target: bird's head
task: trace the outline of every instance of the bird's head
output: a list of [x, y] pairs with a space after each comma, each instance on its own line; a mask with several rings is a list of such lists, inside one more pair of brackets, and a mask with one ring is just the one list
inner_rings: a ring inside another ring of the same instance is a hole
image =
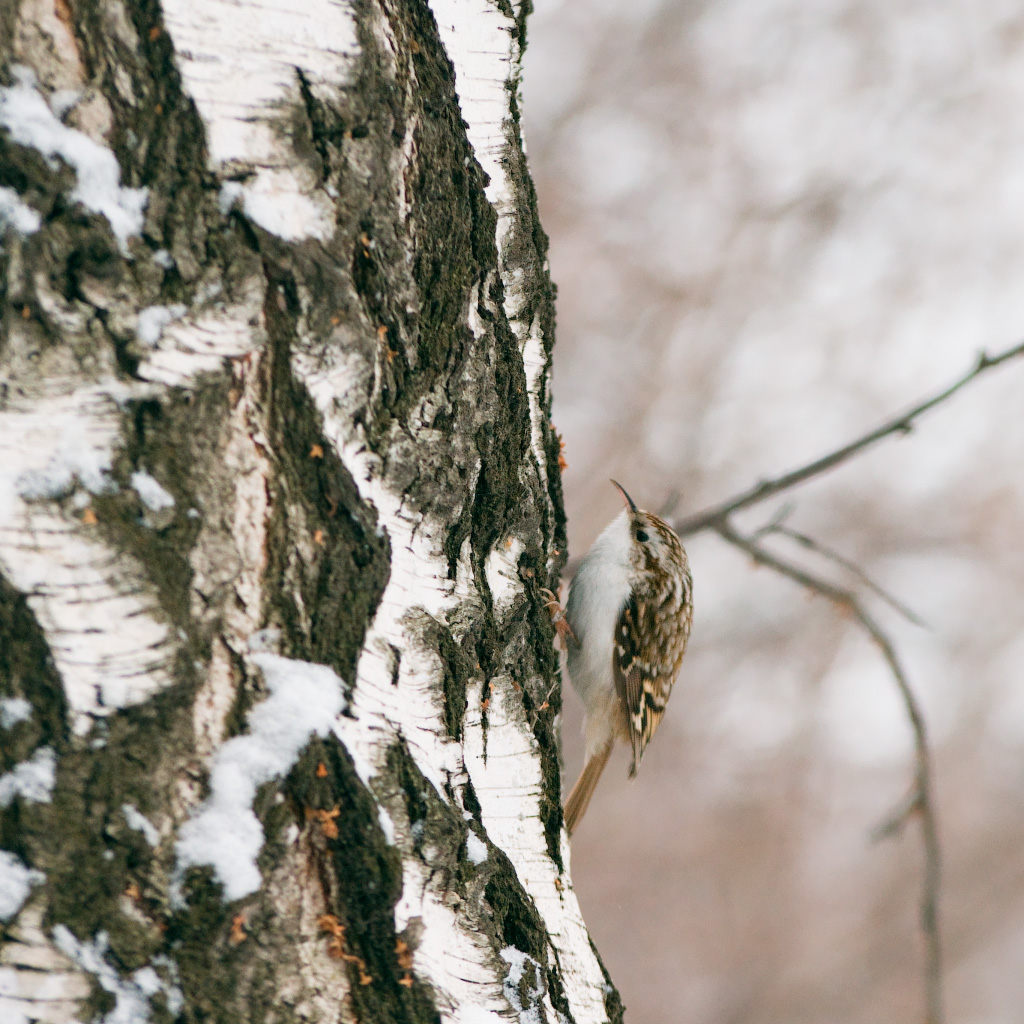
[[687, 557], [677, 535], [665, 521], [654, 513], [638, 508], [634, 501], [620, 484], [613, 480], [612, 484], [618, 489], [626, 505], [624, 510], [630, 538], [630, 568], [635, 574], [662, 573], [669, 575], [680, 575], [688, 571]]

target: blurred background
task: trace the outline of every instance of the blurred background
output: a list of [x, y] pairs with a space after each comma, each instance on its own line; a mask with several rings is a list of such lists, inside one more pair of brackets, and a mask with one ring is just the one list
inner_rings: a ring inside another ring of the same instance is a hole
[[[535, 0], [524, 77], [526, 139], [559, 294], [554, 420], [564, 437], [571, 554], [578, 558], [621, 505], [608, 477], [620, 479], [640, 505], [657, 510], [675, 490], [685, 515], [839, 446], [966, 371], [982, 348], [994, 351], [1024, 339], [1024, 7], [999, 0], [707, 0]], [[913, 773], [911, 731], [884, 662], [852, 622], [706, 533], [688, 541], [697, 597], [693, 640], [667, 715], [634, 784], [618, 751], [572, 844], [573, 880], [591, 931], [626, 1004], [628, 1024], [760, 1022], [908, 1022], [922, 1019], [921, 844], [916, 821], [897, 838], [872, 843], [869, 832], [908, 794]], [[923, 618], [923, 629], [872, 603], [899, 648], [926, 713], [935, 752], [944, 873], [943, 902], [947, 1020], [961, 1024], [1024, 1022], [1024, 360], [986, 374], [902, 437], [738, 520], [753, 530], [792, 500], [790, 525], [843, 552]], [[581, 768], [580, 704], [567, 686], [563, 727], [567, 785]]]

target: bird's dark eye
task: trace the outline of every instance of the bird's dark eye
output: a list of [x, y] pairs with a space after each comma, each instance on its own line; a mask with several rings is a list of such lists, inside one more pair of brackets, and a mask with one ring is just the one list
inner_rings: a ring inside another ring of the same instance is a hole
[[641, 529], [636, 531], [636, 539], [638, 542], [645, 543], [649, 540], [649, 536], [646, 532]]

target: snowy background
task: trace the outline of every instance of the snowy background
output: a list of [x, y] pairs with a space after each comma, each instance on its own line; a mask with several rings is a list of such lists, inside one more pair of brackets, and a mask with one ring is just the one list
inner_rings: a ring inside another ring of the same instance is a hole
[[[560, 295], [554, 419], [565, 440], [571, 555], [579, 556], [620, 505], [608, 477], [619, 479], [641, 505], [656, 509], [678, 489], [681, 514], [696, 510], [838, 446], [965, 372], [982, 348], [993, 352], [1024, 339], [1024, 13], [1015, 3], [741, 0], [729, 2], [535, 0], [524, 80], [526, 137]], [[885, 665], [849, 622], [707, 535], [689, 542], [697, 602], [693, 641], [666, 720], [633, 785], [620, 751], [573, 843], [573, 880], [597, 944], [622, 992], [630, 1023], [919, 1020], [921, 945], [916, 921], [921, 847], [913, 825], [899, 838], [873, 845], [868, 833], [906, 794], [911, 778], [910, 733]], [[1024, 672], [1024, 555], [1019, 536], [1024, 507], [1024, 363], [990, 373], [921, 422], [918, 430], [742, 519], [755, 528], [787, 499], [797, 502], [790, 524], [841, 550], [922, 616], [926, 629], [879, 611], [900, 647], [935, 739], [945, 876], [944, 903], [948, 1020], [976, 1024], [1021, 1022], [1024, 1003]], [[579, 704], [568, 694], [564, 728], [568, 777], [580, 769]]]

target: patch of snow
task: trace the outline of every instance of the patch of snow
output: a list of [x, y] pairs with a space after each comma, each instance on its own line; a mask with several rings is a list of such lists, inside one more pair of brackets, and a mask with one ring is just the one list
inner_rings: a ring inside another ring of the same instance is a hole
[[488, 857], [488, 849], [486, 843], [478, 837], [471, 828], [467, 834], [466, 845], [467, 856], [471, 863], [475, 865], [479, 865], [485, 862]]
[[249, 733], [229, 740], [214, 754], [209, 797], [180, 831], [176, 846], [179, 871], [190, 865], [211, 865], [223, 886], [226, 900], [234, 901], [260, 889], [261, 877], [256, 861], [264, 840], [262, 827], [251, 807], [259, 785], [288, 773], [312, 735], [326, 736], [344, 706], [343, 684], [331, 668], [261, 652], [250, 656], [251, 663], [261, 669], [271, 696], [248, 712]]
[[132, 979], [136, 986], [149, 998], [161, 991], [163, 987], [163, 983], [156, 971], [151, 967], [145, 967], [135, 972]]
[[122, 812], [128, 826], [134, 830], [141, 832], [150, 846], [155, 847], [159, 844], [160, 837], [158, 829], [152, 824], [148, 818], [132, 805], [127, 803], [122, 805]]
[[305, 238], [315, 238], [325, 242], [332, 236], [334, 228], [334, 205], [324, 192], [304, 192], [297, 169], [282, 169], [272, 174], [266, 173], [260, 175], [255, 183], [244, 187], [244, 209], [247, 216], [255, 223], [269, 232], [287, 241], [299, 241]]
[[[106, 959], [109, 948], [109, 939], [106, 932], [99, 932], [91, 942], [81, 942], [65, 925], [56, 925], [52, 932], [54, 943], [60, 951], [86, 972], [95, 976], [101, 988], [113, 995], [116, 1001], [115, 1007], [102, 1018], [102, 1024], [146, 1024], [150, 1018], [149, 996], [164, 986], [151, 968], [141, 968], [130, 980], [122, 977]], [[150, 991], [154, 977], [159, 987]], [[137, 979], [142, 974], [142, 985]]]
[[138, 471], [132, 474], [131, 480], [132, 486], [145, 506], [155, 513], [175, 506], [175, 501], [172, 495], [153, 477], [145, 471]]
[[45, 876], [42, 872], [29, 868], [14, 854], [0, 849], [0, 921], [10, 921], [18, 912], [28, 898], [32, 887], [45, 881]]
[[[157, 967], [162, 967], [166, 972], [170, 980], [163, 985], [167, 1008], [173, 1018], [177, 1018], [184, 1008], [184, 998], [180, 985], [180, 976], [177, 964], [164, 954], [159, 954], [152, 959], [152, 964]], [[135, 978], [139, 977], [137, 972]]]
[[168, 250], [162, 248], [155, 250], [152, 254], [152, 259], [157, 265], [166, 270], [174, 269], [175, 264], [175, 260]]
[[218, 207], [221, 214], [227, 216], [236, 205], [244, 205], [244, 187], [240, 182], [232, 181], [226, 181], [222, 185], [218, 195]]
[[32, 715], [32, 705], [24, 698], [18, 697], [0, 699], [0, 729], [8, 730], [20, 722], [28, 721]]
[[0, 776], [0, 808], [7, 808], [17, 796], [26, 801], [37, 803], [50, 803], [56, 778], [56, 754], [50, 746], [37, 749], [29, 760], [18, 764], [10, 771]]
[[63, 457], [56, 457], [41, 469], [31, 469], [24, 472], [15, 482], [15, 488], [19, 497], [26, 501], [57, 500], [68, 496], [74, 491], [76, 482], [74, 470]]
[[63, 121], [66, 115], [78, 102], [82, 94], [80, 89], [57, 89], [49, 96], [49, 104], [55, 115]]
[[115, 554], [74, 510], [53, 505], [51, 500], [69, 495], [79, 483], [84, 489], [75, 494], [87, 505], [86, 492], [105, 493], [114, 487], [106, 471], [123, 422], [120, 404], [126, 393], [115, 380], [50, 394], [27, 401], [13, 395], [0, 413], [0, 569], [26, 598], [49, 643], [72, 712], [74, 732], [84, 736], [96, 716], [141, 700], [168, 681], [168, 629], [155, 609], [156, 599], [130, 556]]
[[[508, 946], [499, 951], [499, 955], [509, 966], [509, 971], [504, 984], [504, 992], [511, 1005], [518, 1013], [519, 1024], [541, 1024], [552, 1017], [543, 1010], [551, 1008], [544, 1005], [545, 989], [541, 980], [545, 975], [541, 965], [526, 953], [513, 946]], [[527, 1004], [523, 1004], [520, 986], [528, 964], [534, 968], [535, 986], [526, 990]]]
[[113, 152], [81, 132], [66, 126], [57, 118], [35, 86], [33, 74], [27, 68], [14, 67], [15, 85], [0, 89], [0, 126], [6, 128], [14, 142], [35, 148], [50, 160], [59, 157], [75, 170], [78, 182], [69, 197], [105, 217], [125, 252], [129, 236], [141, 234], [144, 212], [148, 199], [148, 189], [121, 188], [121, 169]]
[[76, 417], [50, 424], [54, 432], [59, 431], [57, 443], [54, 452], [42, 467], [25, 469], [14, 481], [14, 487], [19, 497], [26, 501], [58, 500], [70, 495], [79, 483], [93, 494], [111, 493], [117, 486], [109, 477], [110, 461], [109, 450], [96, 446], [88, 435], [83, 436]]
[[182, 304], [173, 304], [169, 306], [156, 305], [142, 309], [139, 313], [136, 330], [137, 336], [142, 343], [150, 347], [155, 346], [160, 339], [166, 326], [184, 316], [188, 308]]
[[281, 638], [281, 630], [276, 627], [267, 627], [251, 634], [247, 641], [249, 653], [258, 653], [262, 652], [277, 653]]
[[20, 233], [27, 235], [37, 232], [41, 225], [41, 218], [39, 213], [23, 201], [15, 190], [5, 186], [0, 186], [0, 230], [9, 225]]
[[[25, 1009], [16, 1005], [10, 1004], [4, 996], [0, 996], [0, 1010], [7, 1014], [4, 1020], [11, 1024], [36, 1024], [39, 1018], [30, 1019]], [[6, 968], [0, 968], [0, 989], [12, 987], [11, 983], [16, 973]]]

